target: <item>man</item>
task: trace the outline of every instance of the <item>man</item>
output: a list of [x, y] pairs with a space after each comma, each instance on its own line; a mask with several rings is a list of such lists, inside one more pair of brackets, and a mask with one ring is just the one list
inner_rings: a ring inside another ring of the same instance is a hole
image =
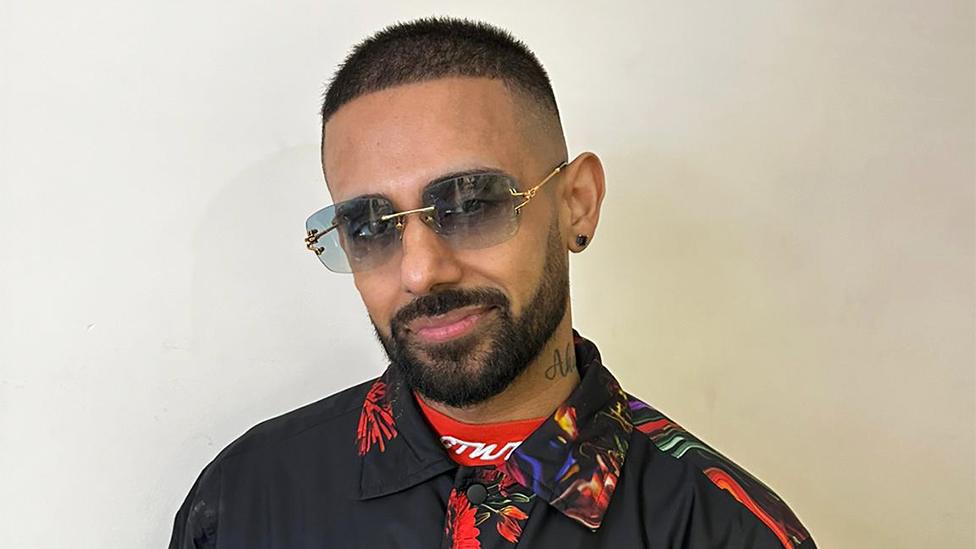
[[177, 514], [170, 549], [211, 548], [483, 547], [704, 548], [814, 548], [813, 539], [782, 500], [764, 484], [645, 403], [625, 393], [602, 363], [596, 346], [573, 330], [568, 286], [568, 252], [582, 253], [595, 235], [605, 188], [601, 161], [589, 152], [569, 159], [548, 75], [533, 54], [506, 32], [484, 24], [452, 19], [426, 19], [389, 27], [358, 45], [330, 82], [323, 105], [322, 163], [334, 204], [308, 218], [306, 245], [331, 271], [351, 273], [391, 364], [382, 376], [256, 426], [224, 450], [202, 473]]

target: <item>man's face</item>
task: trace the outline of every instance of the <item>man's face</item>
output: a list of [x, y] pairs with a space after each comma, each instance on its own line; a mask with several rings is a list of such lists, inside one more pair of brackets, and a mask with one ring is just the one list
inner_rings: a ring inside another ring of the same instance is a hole
[[[413, 215], [406, 219], [398, 252], [377, 267], [354, 273], [354, 279], [379, 337], [392, 362], [403, 371], [408, 382], [428, 398], [454, 406], [473, 405], [501, 392], [523, 371], [543, 347], [564, 317], [568, 295], [567, 253], [559, 232], [554, 188], [559, 181], [553, 181], [520, 212], [518, 230], [512, 238], [483, 249], [456, 249]], [[324, 166], [335, 203], [368, 194], [388, 197], [398, 211], [421, 208], [421, 193], [428, 184], [448, 174], [475, 169], [502, 171], [514, 177], [522, 190], [539, 182], [562, 158], [532, 143], [518, 119], [525, 114], [502, 82], [488, 79], [452, 78], [401, 86], [363, 96], [344, 105], [326, 124]]]

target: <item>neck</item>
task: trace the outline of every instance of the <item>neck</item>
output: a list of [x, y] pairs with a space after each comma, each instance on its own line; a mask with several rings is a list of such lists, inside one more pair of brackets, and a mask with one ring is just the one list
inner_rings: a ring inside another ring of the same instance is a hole
[[577, 367], [573, 340], [571, 315], [568, 309], [566, 315], [543, 349], [521, 375], [503, 392], [485, 401], [469, 407], [457, 408], [424, 399], [430, 407], [456, 420], [467, 423], [494, 423], [549, 416], [560, 404], [564, 402], [579, 383], [580, 379]]

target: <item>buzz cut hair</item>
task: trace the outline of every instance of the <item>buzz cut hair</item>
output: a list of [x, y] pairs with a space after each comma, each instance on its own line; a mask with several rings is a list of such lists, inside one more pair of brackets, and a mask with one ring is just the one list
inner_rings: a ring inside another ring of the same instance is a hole
[[335, 73], [326, 88], [321, 111], [323, 137], [326, 122], [345, 104], [360, 96], [401, 85], [452, 77], [478, 77], [502, 80], [510, 91], [519, 92], [532, 101], [537, 116], [548, 121], [561, 130], [557, 104], [548, 74], [533, 52], [522, 42], [505, 30], [484, 22], [445, 17], [431, 17], [393, 24], [368, 37], [354, 47]]

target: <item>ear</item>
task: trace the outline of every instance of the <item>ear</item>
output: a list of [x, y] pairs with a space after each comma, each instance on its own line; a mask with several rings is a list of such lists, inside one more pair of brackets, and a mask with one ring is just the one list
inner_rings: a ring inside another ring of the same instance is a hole
[[593, 239], [599, 219], [600, 212], [605, 193], [605, 177], [601, 161], [596, 155], [590, 152], [584, 152], [575, 158], [564, 170], [564, 180], [560, 193], [562, 206], [560, 215], [563, 241], [569, 250], [578, 253], [584, 250]]

